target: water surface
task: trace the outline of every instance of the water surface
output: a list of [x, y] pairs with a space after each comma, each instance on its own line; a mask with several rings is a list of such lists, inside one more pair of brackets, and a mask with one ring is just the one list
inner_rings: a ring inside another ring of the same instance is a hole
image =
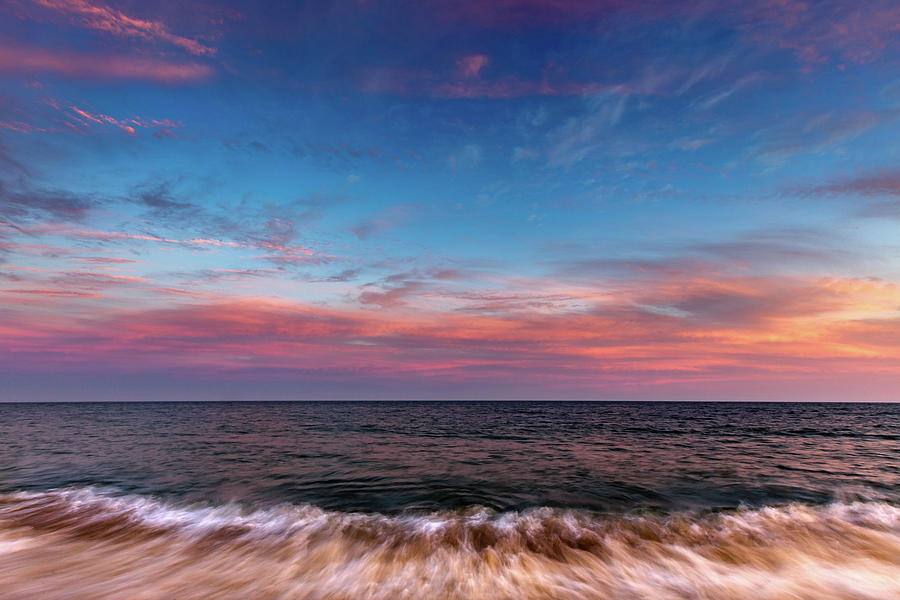
[[4, 598], [402, 598], [900, 598], [900, 404], [576, 403], [247, 403], [0, 404], [0, 591]]

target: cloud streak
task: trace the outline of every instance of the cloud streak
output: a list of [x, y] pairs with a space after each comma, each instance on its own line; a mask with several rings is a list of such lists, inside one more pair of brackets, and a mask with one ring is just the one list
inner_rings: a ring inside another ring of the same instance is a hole
[[[73, 364], [103, 364], [119, 370], [129, 368], [137, 358], [149, 368], [171, 368], [186, 361], [199, 368], [219, 372], [263, 367], [289, 372], [293, 368], [355, 372], [364, 379], [367, 373], [392, 373], [397, 377], [479, 380], [483, 378], [522, 377], [545, 389], [601, 389], [613, 383], [652, 388], [656, 379], [719, 382], [750, 377], [802, 377], [825, 367], [845, 373], [881, 372], [900, 361], [900, 344], [889, 334], [896, 331], [896, 317], [877, 316], [900, 301], [900, 289], [878, 281], [776, 281], [735, 279], [729, 282], [696, 281], [674, 289], [662, 284], [656, 297], [639, 300], [677, 307], [690, 316], [682, 317], [630, 303], [602, 303], [583, 311], [544, 312], [518, 302], [516, 313], [463, 312], [389, 313], [327, 309], [261, 298], [138, 311], [120, 310], [93, 323], [59, 329], [29, 321], [6, 331], [9, 356], [24, 368], [35, 369], [48, 360]], [[13, 288], [13, 294], [46, 294], [59, 302], [79, 302], [112, 285], [141, 283], [129, 277], [96, 277], [72, 272], [54, 280], [60, 289]], [[16, 336], [19, 327], [28, 327], [28, 335]], [[403, 310], [401, 305], [381, 302], [382, 306]]]
[[204, 80], [213, 76], [213, 70], [210, 66], [193, 62], [176, 62], [139, 56], [93, 53], [83, 53], [75, 51], [49, 51], [41, 48], [22, 46], [0, 46], [0, 73], [32, 76], [36, 73], [55, 73], [74, 78], [105, 80], [147, 80], [170, 84], [182, 84]]
[[196, 40], [173, 34], [164, 24], [158, 21], [136, 18], [103, 4], [89, 2], [85, 0], [32, 0], [36, 5], [59, 13], [69, 18], [70, 23], [96, 31], [106, 33], [117, 37], [134, 38], [166, 42], [197, 56], [209, 56], [215, 54], [216, 50]]

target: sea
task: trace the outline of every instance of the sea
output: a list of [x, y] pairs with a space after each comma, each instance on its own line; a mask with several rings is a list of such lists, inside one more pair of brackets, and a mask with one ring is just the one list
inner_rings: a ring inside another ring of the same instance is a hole
[[38, 599], [490, 599], [765, 600], [900, 599], [900, 404], [648, 402], [126, 402], [118, 403], [0, 403], [0, 599]]

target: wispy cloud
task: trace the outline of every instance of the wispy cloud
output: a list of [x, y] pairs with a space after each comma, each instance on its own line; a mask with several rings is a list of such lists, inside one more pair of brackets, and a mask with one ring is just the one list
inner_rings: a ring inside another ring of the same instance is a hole
[[385, 233], [410, 221], [416, 213], [416, 207], [411, 205], [394, 205], [386, 208], [372, 215], [351, 227], [351, 230], [356, 237], [361, 240], [365, 240]]
[[23, 224], [46, 219], [57, 221], [70, 221], [75, 222], [82, 221], [90, 211], [99, 207], [103, 201], [95, 197], [81, 196], [61, 191], [51, 191], [31, 189], [12, 189], [8, 184], [0, 180], [0, 220], [10, 221]]
[[900, 169], [873, 169], [823, 183], [811, 183], [789, 187], [784, 191], [789, 195], [795, 195], [811, 198], [866, 198], [871, 200], [860, 206], [856, 205], [855, 213], [859, 216], [878, 218], [900, 218]]
[[171, 129], [182, 127], [181, 123], [167, 119], [149, 119], [140, 117], [116, 118], [106, 114], [92, 112], [74, 105], [69, 108], [69, 117], [84, 128], [88, 128], [92, 125], [109, 125], [120, 129], [131, 135], [135, 135], [138, 128], [145, 129], [150, 128], [168, 130], [171, 134]]
[[896, 121], [900, 116], [900, 109], [891, 109], [846, 111], [828, 111], [799, 117], [759, 131], [755, 136], [758, 141], [751, 146], [750, 151], [752, 155], [766, 162], [781, 163], [794, 156], [810, 153], [821, 153], [833, 146], [853, 139], [877, 127]]
[[[76, 329], [60, 330], [30, 322], [18, 324], [31, 332], [4, 345], [18, 364], [73, 362], [80, 364], [102, 364], [117, 371], [139, 360], [147, 368], [170, 368], [187, 360], [195, 367], [225, 372], [252, 366], [291, 370], [303, 356], [303, 367], [356, 373], [365, 380], [374, 372], [392, 372], [410, 382], [420, 376], [445, 377], [460, 381], [517, 377], [547, 390], [557, 385], [585, 391], [609, 386], [616, 380], [640, 387], [653, 386], [659, 378], [675, 382], [726, 381], [747, 378], [801, 376], [824, 365], [843, 373], [877, 373], [900, 360], [900, 347], [888, 332], [897, 329], [895, 323], [878, 312], [897, 303], [898, 290], [857, 288], [832, 281], [765, 282], [761, 280], [734, 280], [728, 283], [697, 282], [653, 299], [657, 307], [671, 306], [673, 310], [650, 310], [646, 306], [607, 304], [589, 310], [543, 313], [517, 301], [517, 314], [459, 313], [397, 313], [403, 305], [387, 303], [388, 312], [324, 310], [300, 304], [258, 299], [114, 313]], [[73, 295], [59, 294], [56, 302], [81, 302], [95, 285], [108, 286], [108, 282], [83, 281]], [[872, 314], [861, 327], [858, 316]], [[34, 288], [19, 288], [24, 295]], [[77, 344], [81, 352], [70, 352]]]
[[862, 173], [843, 179], [823, 184], [810, 186], [805, 188], [797, 188], [798, 191], [810, 194], [827, 194], [873, 196], [891, 196], [900, 195], [900, 169], [879, 169]]
[[198, 56], [215, 55], [216, 49], [198, 41], [171, 33], [166, 25], [159, 21], [148, 19], [135, 18], [104, 4], [91, 2], [84, 0], [32, 0], [36, 5], [59, 13], [69, 18], [70, 23], [96, 31], [106, 33], [117, 37], [132, 38], [166, 42]]
[[138, 56], [94, 53], [83, 53], [75, 51], [49, 51], [41, 48], [21, 46], [0, 46], [0, 73], [11, 73], [26, 76], [32, 76], [36, 73], [58, 73], [68, 77], [92, 79], [114, 79], [147, 80], [173, 84], [180, 84], [207, 79], [213, 74], [213, 69], [208, 65], [189, 62], [177, 62]]

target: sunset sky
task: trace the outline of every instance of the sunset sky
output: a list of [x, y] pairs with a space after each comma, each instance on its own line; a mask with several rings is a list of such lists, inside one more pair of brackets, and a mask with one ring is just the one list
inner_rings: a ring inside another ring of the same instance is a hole
[[900, 5], [897, 1], [701, 0], [692, 2], [612, 0], [359, 0], [246, 3], [66, 0], [1, 0], [0, 5], [0, 400], [456, 399], [900, 400]]

